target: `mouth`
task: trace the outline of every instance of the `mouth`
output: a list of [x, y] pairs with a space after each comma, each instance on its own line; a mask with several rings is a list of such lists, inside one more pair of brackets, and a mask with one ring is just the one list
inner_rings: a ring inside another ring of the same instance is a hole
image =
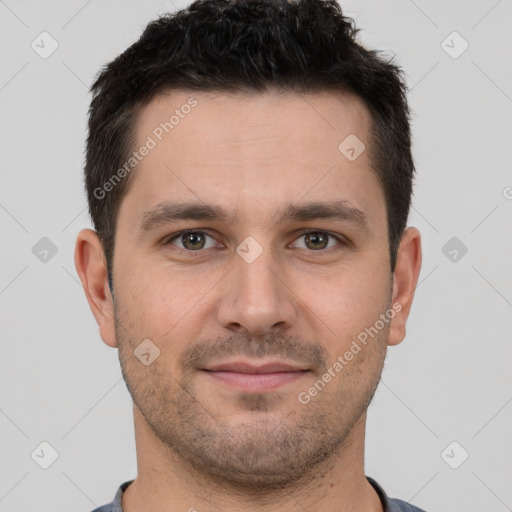
[[263, 364], [256, 364], [245, 361], [234, 361], [232, 362], [212, 365], [202, 370], [207, 376], [215, 381], [236, 389], [247, 392], [258, 392], [271, 391], [302, 378], [305, 374], [309, 373], [309, 369], [305, 368], [289, 363], [278, 361], [270, 361]]

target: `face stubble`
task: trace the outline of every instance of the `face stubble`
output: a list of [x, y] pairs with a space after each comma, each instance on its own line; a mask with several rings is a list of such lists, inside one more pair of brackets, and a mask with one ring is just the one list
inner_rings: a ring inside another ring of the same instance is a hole
[[[183, 351], [177, 365], [178, 369], [171, 371], [166, 367], [165, 344], [172, 344], [172, 338], [158, 344], [163, 354], [149, 366], [144, 365], [133, 355], [137, 344], [132, 333], [125, 330], [127, 315], [115, 297], [115, 322], [121, 368], [125, 382], [134, 402], [154, 434], [169, 451], [196, 472], [239, 489], [267, 492], [318, 478], [331, 469], [333, 458], [343, 450], [347, 437], [365, 412], [372, 399], [379, 381], [385, 358], [389, 326], [385, 327], [308, 404], [301, 404], [297, 398], [298, 393], [286, 397], [287, 406], [283, 408], [283, 397], [277, 392], [243, 394], [236, 399], [236, 409], [246, 417], [245, 421], [229, 422], [209, 406], [208, 400], [198, 398], [205, 391], [197, 389], [195, 376], [208, 360], [235, 355], [251, 357], [276, 356], [307, 364], [313, 371], [313, 376], [300, 392], [306, 390], [318, 380], [332, 364], [325, 349], [321, 344], [275, 334], [266, 336], [256, 341], [238, 333], [225, 339], [196, 343]], [[343, 354], [353, 338], [339, 345]]]

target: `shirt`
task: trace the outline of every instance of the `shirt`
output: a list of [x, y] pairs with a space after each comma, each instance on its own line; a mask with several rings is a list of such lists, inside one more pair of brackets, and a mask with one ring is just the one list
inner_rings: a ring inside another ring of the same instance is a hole
[[[367, 479], [374, 488], [382, 501], [384, 512], [425, 512], [425, 511], [399, 499], [393, 499], [388, 497], [380, 485], [376, 481], [371, 478], [367, 477]], [[118, 489], [113, 501], [108, 504], [95, 509], [91, 512], [124, 512], [121, 505], [122, 495], [125, 490], [133, 481], [133, 480], [122, 483]]]

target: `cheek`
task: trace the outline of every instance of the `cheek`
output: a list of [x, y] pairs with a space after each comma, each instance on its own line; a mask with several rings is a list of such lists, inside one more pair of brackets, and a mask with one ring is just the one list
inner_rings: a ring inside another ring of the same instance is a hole
[[349, 319], [353, 319], [349, 323], [357, 322], [357, 319], [368, 320], [381, 313], [381, 309], [386, 306], [390, 291], [390, 276], [374, 266], [364, 266], [360, 264], [314, 272], [297, 272], [293, 275], [291, 287], [297, 295], [307, 305], [315, 308], [315, 312], [326, 317], [336, 319], [337, 323], [343, 323]]
[[[291, 287], [303, 303], [300, 307], [304, 317], [318, 326], [315, 330], [321, 343], [325, 345], [332, 357], [335, 358], [347, 350], [354, 339], [368, 328], [372, 327], [382, 314], [386, 312], [389, 306], [390, 286], [390, 278], [385, 272], [367, 271], [361, 267], [357, 268], [352, 267], [322, 275], [318, 274], [310, 274], [306, 281], [303, 275], [297, 274]], [[386, 334], [383, 329], [382, 335], [385, 339]]]
[[208, 295], [219, 280], [219, 276], [213, 272], [196, 275], [190, 271], [180, 271], [178, 267], [171, 269], [167, 266], [162, 268], [150, 268], [146, 265], [132, 271], [131, 275], [137, 275], [136, 279], [130, 280], [124, 291], [123, 297], [124, 315], [129, 315], [134, 331], [144, 338], [148, 338], [154, 341], [169, 357], [178, 353], [193, 340], [197, 339], [200, 335], [208, 305]]

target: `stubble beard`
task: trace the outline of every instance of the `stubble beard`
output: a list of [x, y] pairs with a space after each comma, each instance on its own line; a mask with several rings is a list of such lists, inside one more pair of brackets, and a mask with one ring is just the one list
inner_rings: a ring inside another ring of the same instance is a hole
[[[320, 392], [314, 401], [302, 405], [293, 395], [295, 403], [288, 412], [283, 412], [275, 393], [264, 393], [245, 395], [238, 400], [237, 405], [241, 412], [246, 410], [248, 419], [234, 424], [222, 419], [218, 412], [211, 409], [199, 390], [195, 389], [194, 372], [173, 375], [161, 364], [163, 357], [146, 367], [136, 359], [133, 352], [137, 344], [118, 323], [116, 314], [116, 331], [121, 367], [124, 379], [135, 405], [143, 416], [148, 426], [174, 462], [179, 459], [190, 472], [239, 489], [254, 492], [267, 492], [306, 483], [321, 476], [332, 469], [335, 460], [344, 449], [350, 433], [362, 418], [373, 397], [379, 381], [385, 356], [388, 329], [384, 330]], [[311, 386], [320, 375], [306, 385]]]

